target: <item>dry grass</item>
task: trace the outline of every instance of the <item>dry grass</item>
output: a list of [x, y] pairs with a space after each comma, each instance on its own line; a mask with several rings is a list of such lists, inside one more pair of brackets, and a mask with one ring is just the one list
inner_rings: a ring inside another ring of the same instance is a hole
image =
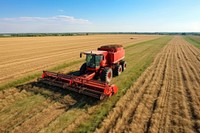
[[200, 117], [200, 95], [199, 91], [200, 87], [200, 72], [199, 65], [200, 67], [200, 62], [196, 56], [200, 53], [199, 49], [193, 46], [187, 42], [181, 37], [176, 37], [170, 41], [168, 45], [158, 54], [153, 63], [143, 74], [138, 80], [117, 103], [113, 109], [102, 123], [100, 128], [95, 130], [98, 132], [200, 132], [200, 127], [199, 123]]
[[12, 133], [23, 132], [37, 132], [41, 130], [43, 128], [49, 125], [49, 123], [55, 119], [66, 110], [63, 109], [59, 108], [63, 106], [58, 103], [55, 103], [53, 104], [47, 108], [46, 108], [39, 113], [38, 113], [33, 117], [26, 121], [21, 125], [15, 128], [15, 129], [11, 131]]
[[[0, 38], [0, 50], [1, 48], [0, 57], [0, 83], [4, 82], [21, 77], [26, 74], [28, 74], [52, 67], [65, 62], [70, 62], [79, 59], [79, 52], [87, 50], [94, 50], [101, 45], [110, 44], [121, 44], [125, 46], [132, 44], [154, 39], [160, 37], [154, 35], [150, 36], [142, 35], [92, 35], [90, 36], [84, 36], [50, 37], [35, 37], [5, 38]], [[135, 37], [135, 39], [130, 39], [130, 37]]]
[[6, 91], [1, 91], [0, 94], [0, 111], [4, 109], [6, 107], [14, 103], [15, 101], [23, 99], [31, 95], [29, 94], [31, 93], [29, 93], [24, 90], [20, 92], [19, 90], [15, 88], [12, 88]]

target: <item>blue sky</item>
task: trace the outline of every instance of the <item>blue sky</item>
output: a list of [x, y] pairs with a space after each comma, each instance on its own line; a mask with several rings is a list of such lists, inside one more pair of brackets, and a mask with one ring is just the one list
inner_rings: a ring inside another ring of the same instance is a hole
[[48, 32], [200, 32], [200, 0], [0, 0], [0, 33], [15, 33]]

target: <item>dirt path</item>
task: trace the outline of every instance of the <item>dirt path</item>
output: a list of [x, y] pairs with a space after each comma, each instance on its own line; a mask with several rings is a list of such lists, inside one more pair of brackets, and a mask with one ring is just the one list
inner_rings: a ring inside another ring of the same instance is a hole
[[96, 132], [167, 132], [200, 132], [200, 64], [200, 60], [197, 58], [200, 54], [200, 50], [195, 47], [184, 40], [182, 37], [176, 36], [169, 43], [156, 57], [153, 63], [133, 85], [122, 98], [118, 101], [116, 105], [113, 109], [101, 124], [99, 129], [96, 129]]

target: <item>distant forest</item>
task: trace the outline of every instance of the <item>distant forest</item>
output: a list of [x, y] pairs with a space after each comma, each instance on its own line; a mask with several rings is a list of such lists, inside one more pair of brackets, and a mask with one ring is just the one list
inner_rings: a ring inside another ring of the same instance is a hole
[[200, 36], [200, 32], [80, 32], [82, 33], [78, 32], [80, 33], [0, 33], [0, 37], [35, 37], [52, 36], [74, 36], [87, 35], [104, 34], [138, 34], [155, 35], [196, 35]]

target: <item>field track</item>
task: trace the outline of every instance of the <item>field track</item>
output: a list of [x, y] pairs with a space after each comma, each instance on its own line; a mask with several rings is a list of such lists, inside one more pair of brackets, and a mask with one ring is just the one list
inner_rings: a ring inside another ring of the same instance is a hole
[[112, 110], [100, 125], [100, 128], [96, 129], [96, 132], [154, 132], [167, 132], [165, 133], [174, 132], [183, 132], [187, 133], [192, 132], [200, 132], [200, 55], [200, 50], [187, 42], [181, 37], [177, 36], [178, 37], [173, 38], [156, 57], [153, 63], [133, 85], [121, 99], [120, 99]]
[[16, 79], [25, 75], [43, 70], [57, 65], [66, 62], [74, 61], [79, 59], [79, 53], [88, 50], [94, 50], [101, 45], [110, 44], [121, 44], [125, 46], [132, 44], [141, 42], [154, 39], [160, 37], [155, 35], [150, 36], [144, 35], [91, 35], [89, 36], [76, 36], [54, 37], [29, 37], [7, 38], [0, 38], [0, 75], [1, 75], [0, 79], [0, 83], [3, 83], [7, 81]]

